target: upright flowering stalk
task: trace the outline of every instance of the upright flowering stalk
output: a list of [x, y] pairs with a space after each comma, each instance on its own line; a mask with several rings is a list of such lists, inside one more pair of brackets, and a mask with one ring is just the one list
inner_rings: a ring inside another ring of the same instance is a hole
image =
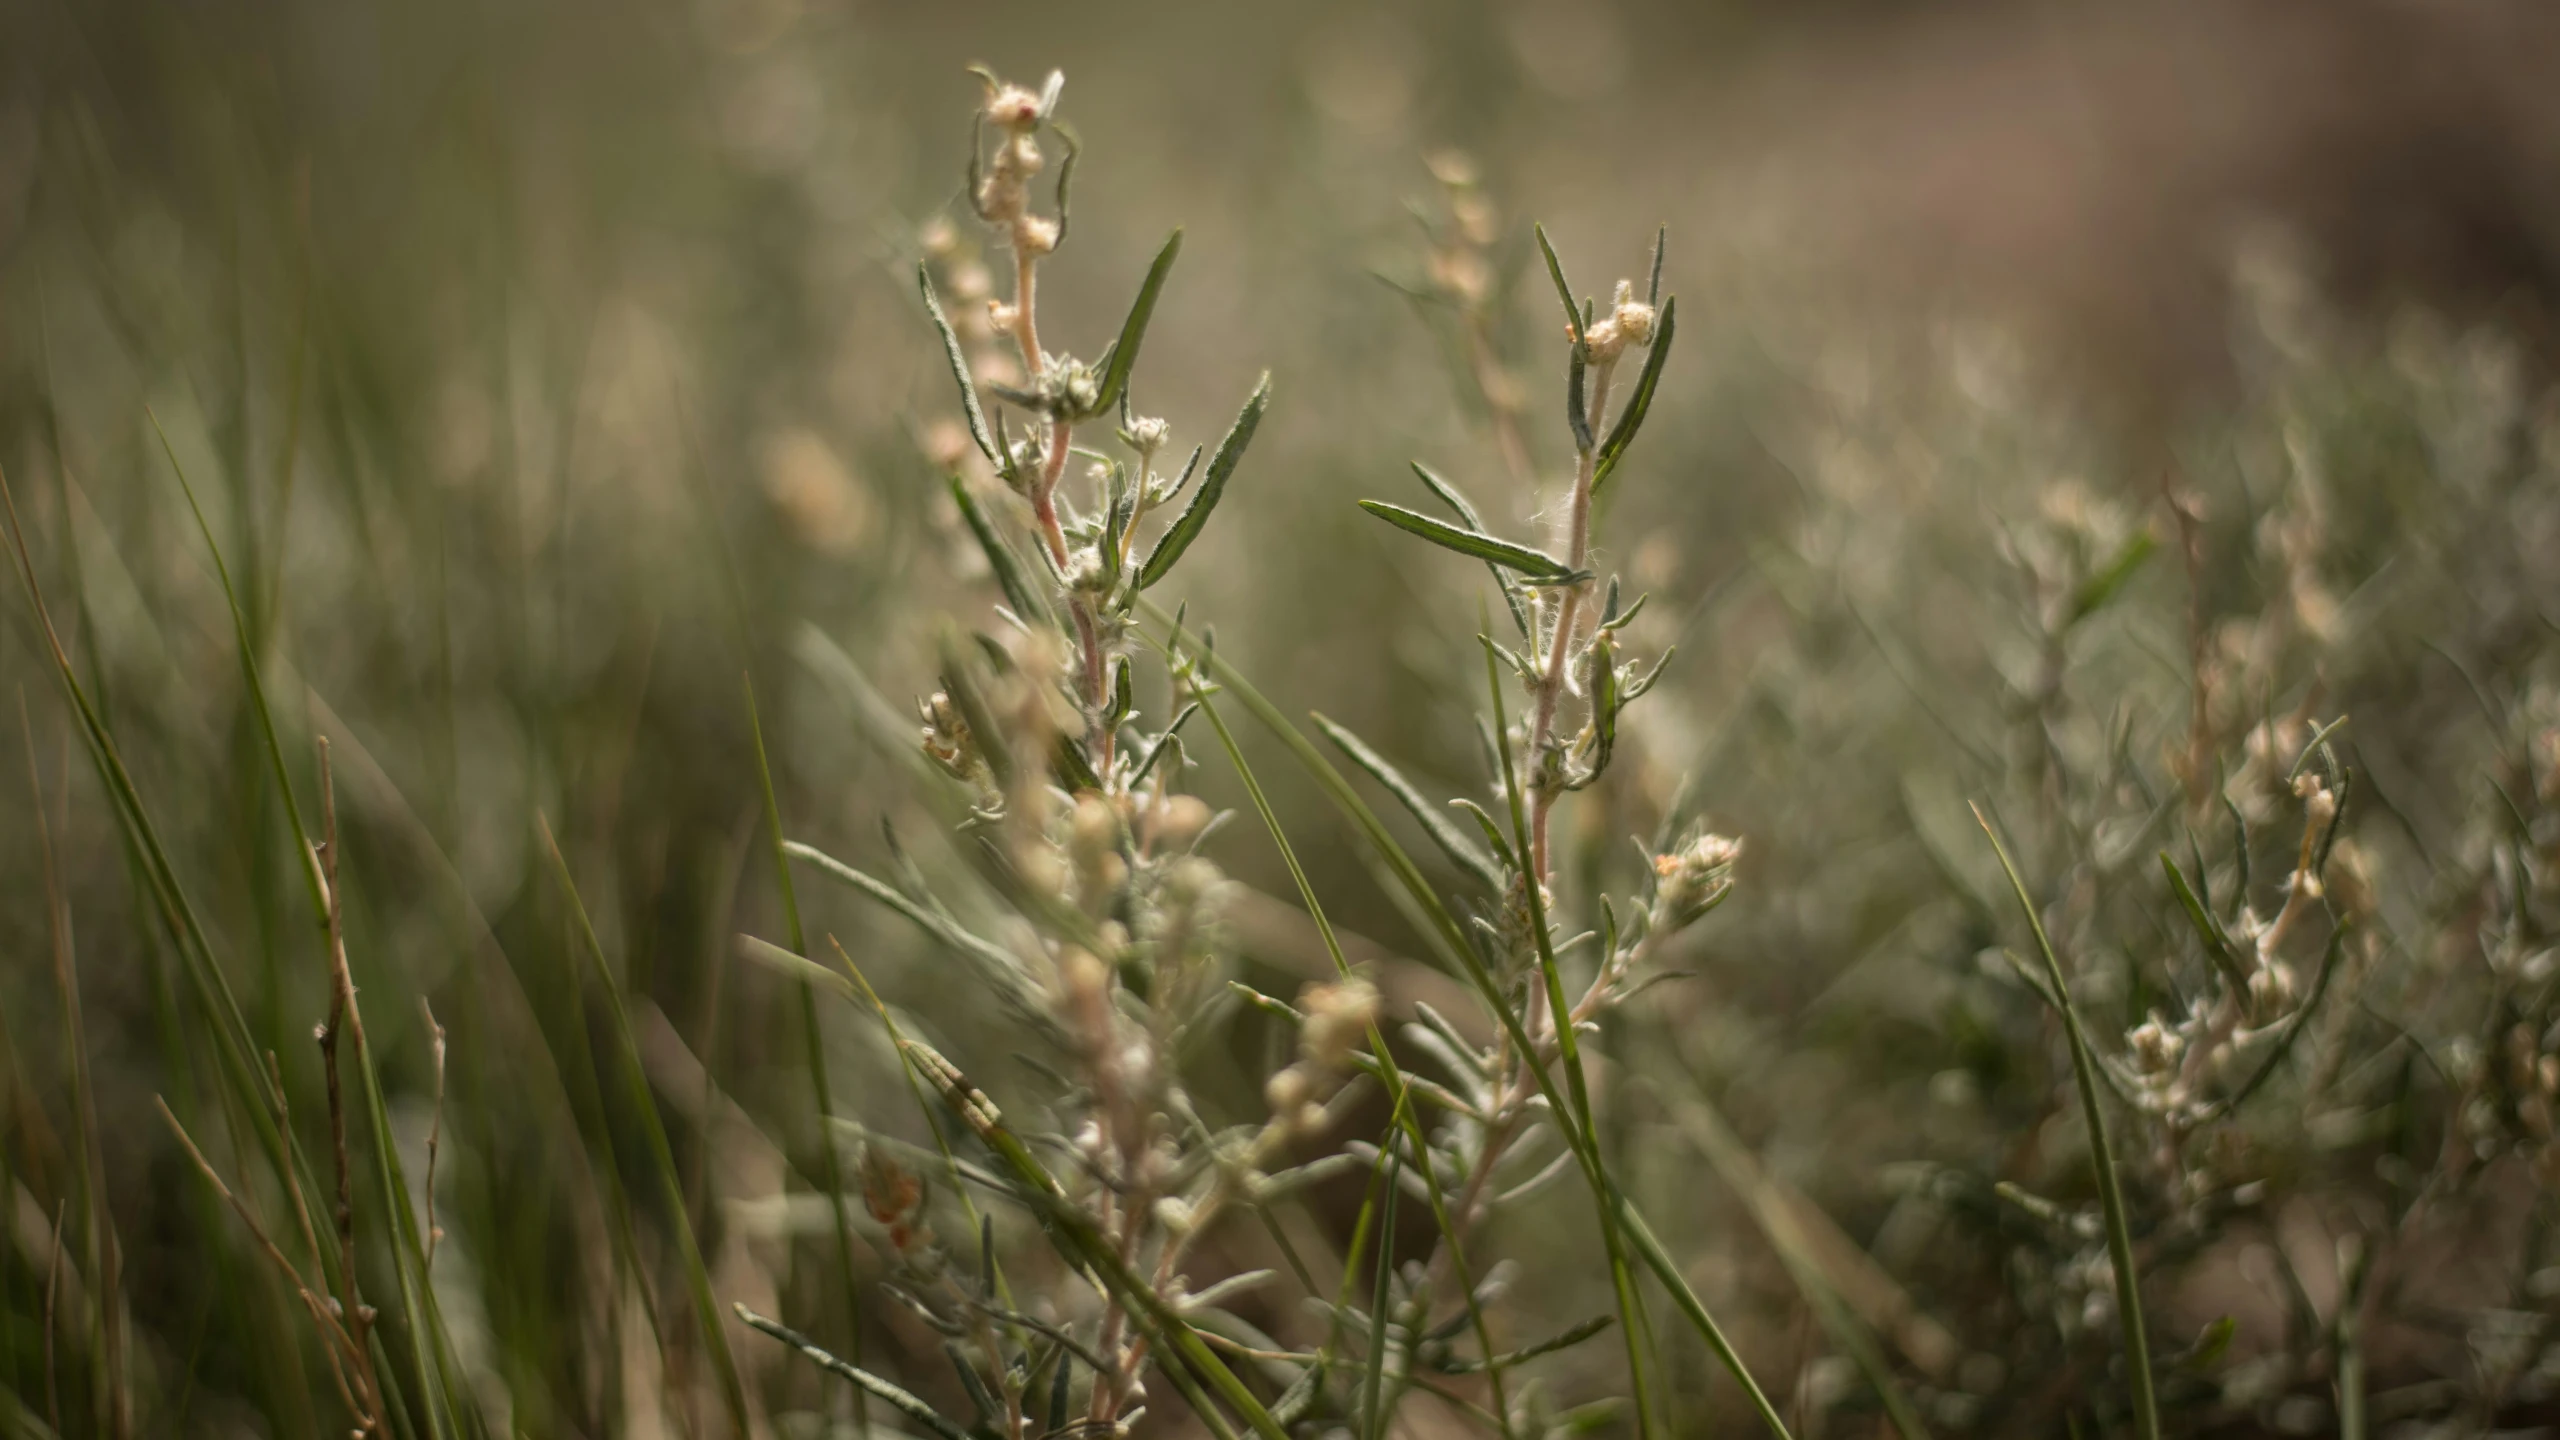
[[[1617, 579], [1599, 579], [1592, 529], [1594, 501], [1623, 462], [1651, 407], [1676, 328], [1675, 304], [1660, 293], [1663, 246], [1659, 235], [1642, 299], [1633, 281], [1620, 281], [1606, 310], [1575, 296], [1542, 229], [1537, 241], [1565, 313], [1565, 417], [1574, 455], [1570, 477], [1549, 508], [1559, 517], [1552, 550], [1495, 535], [1460, 489], [1418, 462], [1412, 468], [1449, 518], [1373, 499], [1360, 505], [1402, 530], [1487, 564], [1513, 624], [1512, 644], [1484, 641], [1525, 692], [1519, 727], [1505, 727], [1498, 685], [1493, 726], [1502, 744], [1495, 810], [1461, 798], [1477, 833], [1432, 807], [1390, 762], [1341, 727], [1325, 723], [1329, 738], [1396, 796], [1482, 894], [1463, 961], [1502, 1028], [1494, 1046], [1478, 1047], [1429, 1010], [1407, 1033], [1451, 1078], [1438, 1095], [1446, 1115], [1421, 1172], [1460, 1176], [1444, 1244], [1419, 1284], [1418, 1305], [1457, 1266], [1468, 1235], [1489, 1210], [1579, 1166], [1598, 1208], [1617, 1294], [1639, 1433], [1651, 1433], [1647, 1353], [1632, 1277], [1638, 1259], [1660, 1275], [1774, 1431], [1785, 1433], [1774, 1409], [1620, 1194], [1597, 1147], [1577, 1035], [1600, 1015], [1644, 986], [1661, 945], [1727, 897], [1740, 842], [1667, 822], [1633, 904], [1623, 914], [1603, 895], [1596, 958], [1574, 999], [1557, 958], [1575, 948], [1557, 929], [1550, 891], [1556, 866], [1550, 839], [1556, 806], [1607, 771], [1624, 708], [1652, 687], [1662, 670], [1626, 659], [1624, 633], [1644, 601], [1623, 604]], [[1503, 1355], [1481, 1363], [1499, 1404]], [[1613, 413], [1621, 371], [1642, 362]], [[1558, 1141], [1560, 1153], [1536, 1157], [1541, 1131]]]
[[[1329, 1048], [1300, 1066], [1285, 1115], [1224, 1133], [1205, 1132], [1176, 1070], [1181, 1040], [1229, 998], [1218, 979], [1220, 871], [1193, 850], [1217, 817], [1179, 790], [1185, 710], [1157, 729], [1141, 728], [1132, 671], [1133, 616], [1141, 593], [1164, 580], [1205, 528], [1268, 402], [1267, 375], [1204, 464], [1201, 447], [1168, 476], [1171, 426], [1131, 410], [1131, 382], [1146, 330], [1180, 245], [1179, 231], [1158, 252], [1117, 336], [1091, 361], [1045, 347], [1037, 313], [1039, 266], [1067, 237], [1075, 138], [1056, 121], [1061, 76], [1035, 92], [984, 73], [970, 168], [971, 205], [1013, 264], [1007, 297], [946, 224], [929, 228], [917, 282], [950, 364], [967, 439], [928, 442], [1003, 600], [990, 628], [944, 650], [941, 688], [919, 703], [923, 752], [968, 803], [965, 827], [992, 843], [966, 847], [1016, 914], [1006, 944], [974, 932], [905, 864], [895, 885], [801, 846], [793, 853], [909, 918], [993, 986], [1056, 1071], [1073, 1073], [1033, 1132], [986, 1098], [951, 1060], [903, 1033], [896, 1038], [913, 1075], [972, 1131], [1010, 1190], [1097, 1293], [1085, 1312], [1017, 1310], [1000, 1273], [993, 1229], [970, 1218], [979, 1254], [973, 1266], [937, 1242], [920, 1180], [875, 1138], [861, 1163], [866, 1205], [895, 1253], [890, 1293], [948, 1338], [950, 1361], [988, 1428], [1006, 1436], [1122, 1433], [1144, 1412], [1150, 1366], [1166, 1370], [1195, 1410], [1223, 1409], [1269, 1440], [1285, 1440], [1270, 1415], [1182, 1318], [1198, 1303], [1181, 1268], [1190, 1240], [1254, 1185], [1292, 1131], [1320, 1121], [1345, 1067]], [[891, 1395], [875, 1377], [830, 1363], [947, 1439], [957, 1429]], [[985, 307], [955, 327], [932, 280], [937, 260], [957, 293]], [[1048, 210], [1037, 193], [1052, 139], [1063, 153]], [[1107, 416], [1118, 455], [1077, 443]], [[972, 449], [1003, 488], [972, 488]], [[1152, 522], [1188, 493], [1169, 525]]]

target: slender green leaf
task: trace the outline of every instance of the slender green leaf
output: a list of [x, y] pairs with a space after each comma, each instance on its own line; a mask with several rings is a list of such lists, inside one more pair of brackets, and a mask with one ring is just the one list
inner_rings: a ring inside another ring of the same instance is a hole
[[1581, 310], [1575, 299], [1558, 256], [1541, 224], [1532, 224], [1537, 245], [1566, 316], [1568, 336], [1578, 350], [1585, 342]]
[[2075, 624], [2099, 610], [2119, 593], [2158, 546], [2158, 537], [2148, 528], [2136, 532], [2103, 564], [2085, 579], [2075, 592], [2066, 625]]
[[1673, 342], [1676, 326], [1676, 296], [1662, 304], [1644, 366], [1634, 389], [1597, 454], [1592, 489], [1596, 496], [1620, 463], [1646, 418]]
[[1125, 393], [1158, 298], [1181, 247], [1183, 232], [1178, 228], [1173, 231], [1152, 262], [1115, 341], [1095, 401], [1089, 413], [1104, 413], [1118, 404]]
[[626, 1007], [561, 850], [545, 817], [537, 816], [541, 836], [573, 918], [577, 941], [589, 960], [610, 1019], [624, 1100], [639, 1123], [676, 1242], [683, 1278], [729, 1421], [737, 1433], [745, 1434], [749, 1425], [745, 1392], [715, 1300], [668, 1138], [644, 1073]]
[[2238, 959], [2231, 939], [2206, 908], [2203, 901], [2166, 849], [2157, 853], [2160, 865], [2209, 958], [2230, 983], [2245, 989], [2247, 977]]
[[1009, 952], [912, 900], [892, 886], [809, 845], [795, 841], [783, 841], [782, 852], [859, 891], [910, 920], [948, 948], [972, 959], [1010, 974], [1018, 963]]
[[[1490, 1330], [1473, 1295], [1476, 1283], [1457, 1224], [1438, 1179], [1429, 1144], [1415, 1113], [1408, 1081], [1374, 1019], [1367, 1026], [1370, 1049], [1392, 1102], [1391, 1120], [1409, 1139], [1437, 1227], [1449, 1248], [1453, 1266], [1468, 1296], [1467, 1309], [1481, 1347], [1491, 1355]], [[1297, 887], [1302, 900], [1325, 943], [1339, 975], [1351, 973], [1338, 938], [1262, 788], [1215, 706], [1205, 697], [1197, 702], [1238, 774]], [[1503, 1381], [1498, 1366], [1489, 1377], [1497, 1405], [1505, 1408]], [[1349, 1285], [1352, 1261], [1346, 1261], [1344, 1284]], [[1508, 1440], [1508, 1421], [1501, 1426]], [[1388, 1240], [1381, 1238], [1382, 1255]]]
[[1399, 801], [1452, 860], [1490, 890], [1499, 893], [1507, 882], [1504, 874], [1491, 857], [1461, 832], [1441, 807], [1434, 805], [1391, 763], [1346, 728], [1318, 713], [1310, 717], [1327, 738], [1371, 775]]
[[[1428, 488], [1457, 514], [1466, 529], [1482, 533], [1487, 529], [1477, 510], [1457, 488], [1418, 461], [1409, 462], [1414, 472]], [[1487, 562], [1487, 569], [1496, 582], [1518, 630], [1524, 638], [1531, 633], [1532, 625], [1524, 593], [1517, 578], [1499, 563]]]
[[[847, 1305], [858, 1292], [849, 1215], [839, 1157], [833, 1139], [835, 1113], [814, 986], [805, 974], [796, 988], [802, 1045], [814, 1106], [820, 1120], [819, 1181], [829, 1205], [839, 1287]], [[789, 857], [751, 675], [741, 674], [770, 858], [794, 957], [821, 975], [832, 973], [805, 959], [808, 947], [790, 868]], [[863, 1358], [859, 1317], [850, 1328], [852, 1354], [857, 1363]], [[868, 1402], [856, 1398], [857, 1424], [863, 1424]], [[955, 476], [954, 489], [965, 493]]]
[[1550, 554], [1475, 530], [1461, 528], [1384, 501], [1364, 499], [1357, 503], [1367, 512], [1399, 528], [1448, 549], [1521, 572], [1540, 582], [1562, 582], [1574, 573], [1566, 563]]
[[1269, 400], [1270, 376], [1265, 371], [1236, 420], [1218, 446], [1191, 501], [1158, 542], [1137, 577], [1136, 588], [1143, 591], [1162, 581], [1201, 532], [1251, 439]]
[[1050, 610], [1032, 584], [1019, 556], [997, 531], [963, 479], [955, 474], [947, 480], [954, 502], [983, 553], [1008, 605], [1025, 621], [1035, 623], [1050, 619]]
[[2138, 1432], [2143, 1440], [2159, 1440], [2160, 1428], [2147, 1337], [2128, 1219], [2111, 1152], [2100, 1095], [2097, 1065], [2069, 996], [2069, 988], [2056, 955], [2019, 872], [1986, 815], [1976, 805], [1975, 816], [1990, 841], [2036, 941], [2051, 990], [2058, 999], [2082, 1105], [2103, 1212]]
[[971, 436], [984, 456], [1001, 472], [1009, 470], [1009, 462], [992, 435], [963, 351], [934, 290], [927, 267], [920, 262], [917, 268], [918, 287], [929, 316], [942, 341], [947, 361], [958, 389]]

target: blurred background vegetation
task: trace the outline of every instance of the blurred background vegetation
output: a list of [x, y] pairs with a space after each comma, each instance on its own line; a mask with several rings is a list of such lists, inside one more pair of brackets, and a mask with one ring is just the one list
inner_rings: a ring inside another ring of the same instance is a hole
[[[332, 744], [350, 954], [412, 1204], [438, 1127], [433, 1283], [471, 1399], [494, 1434], [719, 1433], [705, 1358], [689, 1342], [671, 1238], [679, 1202], [722, 1299], [773, 1312], [957, 1404], [929, 1333], [845, 1289], [807, 1194], [818, 1124], [793, 996], [731, 936], [779, 934], [743, 676], [751, 675], [786, 830], [882, 864], [881, 822], [952, 866], [895, 737], [944, 618], [980, 624], [990, 590], [925, 456], [949, 384], [908, 278], [924, 227], [959, 200], [972, 62], [1067, 75], [1086, 146], [1072, 240], [1047, 269], [1043, 317], [1090, 354], [1165, 232], [1188, 232], [1155, 324], [1141, 408], [1205, 439], [1268, 367], [1274, 408], [1181, 597], [1292, 711], [1348, 722], [1438, 793], [1481, 793], [1474, 567], [1366, 522], [1359, 495], [1410, 500], [1423, 455], [1528, 531], [1535, 503], [1489, 423], [1509, 400], [1549, 485], [1568, 463], [1529, 219], [1541, 218], [1587, 286], [1641, 268], [1659, 222], [1683, 346], [1599, 535], [1610, 562], [1655, 596], [1639, 644], [1681, 650], [1617, 773], [1570, 817], [1585, 910], [1673, 794], [1748, 843], [1737, 895], [1612, 1035], [1608, 1123], [1632, 1188], [1805, 1434], [1870, 1433], [1877, 1404], [1779, 1250], [1811, 1253], [1919, 1398], [1954, 1433], [2121, 1425], [2080, 1134], [2047, 1012], [1996, 955], [2021, 945], [1968, 798], [2008, 826], [2107, 1045], [2195, 966], [2151, 856], [2196, 850], [2227, 898], [2246, 875], [2218, 807], [2190, 816], [2186, 777], [2223, 771], [2262, 843], [2262, 914], [2299, 822], [2266, 782], [2342, 713], [2365, 936], [2286, 1075], [2216, 1139], [2206, 1182], [2154, 1163], [2138, 1119], [2119, 1144], [2144, 1191], [2157, 1349], [2184, 1433], [2330, 1433], [2343, 1317], [2359, 1336], [2375, 1433], [2560, 1421], [2560, 1260], [2549, 1236], [2555, 816], [2560, 816], [2560, 20], [2528, 4], [2230, 4], [2137, 14], [2054, 3], [837, 4], [837, 0], [0, 0], [0, 458], [37, 586], [261, 1047], [312, 1138], [326, 1114], [312, 1028], [329, 981], [240, 637], [255, 656], [306, 824], [317, 823], [312, 737]], [[12, 760], [0, 769], [0, 1427], [227, 1436], [344, 1431], [309, 1325], [154, 1105], [164, 1098], [252, 1201], [275, 1203], [254, 1127], [14, 582], [0, 627]], [[1035, 1082], [997, 1008], [881, 912], [801, 886], [812, 935], [828, 932], [1003, 1098]], [[1451, 988], [1276, 746], [1247, 741], [1335, 919], [1393, 1002]], [[1241, 974], [1276, 994], [1328, 973], [1275, 854], [1249, 824], [1213, 840]], [[1505, 1217], [1510, 1305], [1576, 1318], [1609, 1308], [1588, 1216], [1569, 1196]], [[646, 1093], [622, 1086], [538, 814], [575, 875], [628, 1013]], [[913, 1129], [875, 1032], [831, 1011], [836, 1108]], [[760, 1426], [812, 1434], [841, 1405], [773, 1348], [741, 1343]], [[1671, 1344], [1683, 1431], [1743, 1422], [1729, 1383]], [[1200, 1058], [1202, 1092], [1249, 1111], [1267, 1035]], [[1480, 223], [1485, 326], [1451, 305], [1450, 226]], [[1609, 1346], [1545, 1362], [1565, 1403], [1622, 1385]], [[2088, 579], [2145, 533], [2159, 542], [2087, 613]], [[650, 1181], [641, 1103], [661, 1117], [679, 1194]]]

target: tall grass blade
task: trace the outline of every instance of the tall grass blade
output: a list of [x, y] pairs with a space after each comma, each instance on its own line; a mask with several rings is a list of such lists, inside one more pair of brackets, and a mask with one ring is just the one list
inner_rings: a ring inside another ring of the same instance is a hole
[[2033, 935], [2068, 1038], [2102, 1206], [2138, 1432], [2142, 1440], [2158, 1440], [2160, 1433], [2157, 1402], [2128, 1220], [2107, 1134], [2096, 1064], [2073, 1005], [2067, 981], [2029, 893], [2003, 842], [1978, 804], [1973, 812], [1992, 846]]
[[745, 1393], [712, 1290], [671, 1148], [639, 1059], [638, 1046], [618, 986], [547, 817], [536, 814], [540, 835], [574, 922], [575, 936], [589, 961], [596, 985], [604, 995], [614, 1043], [614, 1062], [624, 1097], [648, 1145], [648, 1161], [661, 1193], [705, 1352], [711, 1361], [725, 1411], [735, 1434], [747, 1434], [749, 1422]]
[[[805, 977], [795, 989], [806, 1066], [813, 1100], [820, 1121], [817, 1152], [819, 1176], [829, 1208], [840, 1292], [846, 1304], [854, 1305], [859, 1294], [848, 1209], [836, 1142], [834, 1105], [814, 988]], [[793, 953], [807, 959], [807, 947], [751, 674], [741, 676], [772, 868]], [[858, 1309], [849, 1328], [851, 1354], [856, 1365], [864, 1358]], [[868, 1431], [867, 1400], [858, 1388], [854, 1419], [857, 1430]]]

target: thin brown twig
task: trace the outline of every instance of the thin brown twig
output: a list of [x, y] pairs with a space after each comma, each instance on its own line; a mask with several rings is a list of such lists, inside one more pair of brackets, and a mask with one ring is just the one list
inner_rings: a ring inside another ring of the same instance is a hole
[[[316, 1234], [311, 1223], [309, 1205], [300, 1183], [297, 1167], [289, 1162], [281, 1167], [288, 1194], [289, 1208], [300, 1231], [314, 1272], [325, 1275], [326, 1267]], [[290, 1136], [292, 1124], [289, 1100], [283, 1082], [279, 1057], [271, 1049], [268, 1053], [269, 1073], [278, 1131]]]
[[312, 1316], [324, 1342], [322, 1348], [340, 1395], [358, 1421], [358, 1434], [380, 1433], [378, 1412], [369, 1405], [370, 1391], [361, 1400], [346, 1371], [347, 1352], [354, 1343], [329, 1302], [322, 1299], [278, 1246], [238, 1194], [231, 1189], [169, 1108], [164, 1096], [154, 1100], [165, 1121], [205, 1179], [243, 1223], [268, 1259], [285, 1277]]
[[440, 1146], [444, 1099], [447, 1048], [446, 1031], [436, 1020], [426, 997], [420, 996], [420, 1004], [430, 1038], [433, 1085], [431, 1121], [425, 1147], [426, 1159], [424, 1182], [425, 1238], [424, 1268], [431, 1273], [437, 1245], [442, 1233], [436, 1219], [435, 1179]]
[[[28, 708], [22, 689], [18, 695], [47, 911], [47, 925], [71, 1074], [72, 1099], [80, 1148], [81, 1187], [85, 1193], [90, 1250], [89, 1263], [96, 1279], [108, 1408], [107, 1433], [120, 1437], [130, 1432], [130, 1410], [124, 1378], [122, 1330], [116, 1308], [121, 1289], [120, 1254], [108, 1206], [93, 1083], [89, 1065], [70, 914], [55, 851]], [[67, 829], [70, 759], [66, 735], [61, 762], [64, 821]]]
[[67, 1200], [58, 1200], [47, 1269], [44, 1305], [44, 1344], [46, 1389], [49, 1421], [56, 1434], [61, 1432], [56, 1350], [57, 1308], [63, 1247], [63, 1229]]
[[[355, 1220], [339, 1043], [342, 1034], [351, 1029], [359, 1056], [366, 1045], [344, 942], [342, 896], [338, 878], [340, 852], [328, 739], [316, 737], [321, 799], [323, 835], [315, 857], [326, 899], [327, 956], [332, 987], [328, 1017], [316, 1036], [323, 1056], [336, 1191], [334, 1218], [340, 1253], [340, 1307], [349, 1335], [351, 1353], [368, 1402], [378, 1394], [366, 1339], [376, 1312], [363, 1301], [358, 1277]], [[368, 1407], [371, 1428], [379, 1430], [379, 1408]]]

